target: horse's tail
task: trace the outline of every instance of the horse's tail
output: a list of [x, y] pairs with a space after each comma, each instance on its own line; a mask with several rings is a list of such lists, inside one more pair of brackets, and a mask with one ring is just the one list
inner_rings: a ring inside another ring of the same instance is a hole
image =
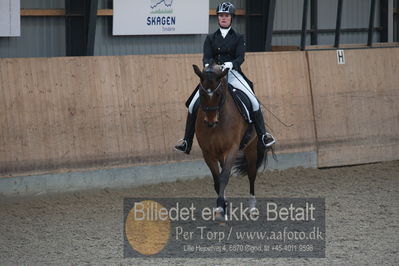
[[256, 166], [257, 172], [262, 165], [263, 165], [263, 167], [262, 171], [264, 171], [266, 168], [268, 159], [268, 155], [270, 152], [272, 156], [275, 161], [277, 161], [277, 157], [274, 151], [274, 146], [268, 147], [265, 149], [262, 143], [258, 140], [257, 145], [257, 157]]
[[246, 159], [245, 154], [242, 152], [241, 151], [238, 155], [234, 164], [233, 171], [233, 173], [240, 176], [245, 175], [247, 175], [247, 169], [248, 163]]
[[[263, 165], [264, 166], [262, 171], [264, 171], [266, 167], [267, 163], [268, 153], [271, 152], [273, 159], [277, 161], [277, 158], [275, 154], [273, 146], [272, 147], [264, 148], [262, 143], [258, 140], [257, 143], [257, 153], [256, 168], [258, 172], [259, 168]], [[247, 172], [248, 166], [248, 161], [247, 161], [244, 153], [240, 153], [235, 162], [233, 172], [238, 175], [246, 175], [249, 173]]]

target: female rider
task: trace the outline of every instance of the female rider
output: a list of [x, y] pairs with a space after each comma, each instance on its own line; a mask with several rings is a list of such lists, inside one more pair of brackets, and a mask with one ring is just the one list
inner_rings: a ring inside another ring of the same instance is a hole
[[[235, 6], [229, 2], [225, 2], [217, 6], [218, 23], [220, 28], [213, 34], [208, 35], [204, 43], [204, 47], [203, 62], [205, 67], [212, 62], [222, 65], [223, 69], [229, 68], [229, 72], [227, 78], [229, 84], [245, 93], [251, 102], [253, 112], [251, 116], [259, 139], [265, 148], [269, 147], [276, 142], [273, 136], [266, 131], [260, 105], [252, 90], [252, 82], [247, 79], [240, 67], [244, 60], [245, 54], [245, 45], [244, 36], [238, 33], [231, 28], [232, 23], [235, 13]], [[199, 95], [198, 90], [191, 99], [189, 99], [187, 120], [184, 139], [180, 140], [178, 145], [174, 146], [176, 150], [189, 154], [191, 150], [195, 129], [195, 125]]]

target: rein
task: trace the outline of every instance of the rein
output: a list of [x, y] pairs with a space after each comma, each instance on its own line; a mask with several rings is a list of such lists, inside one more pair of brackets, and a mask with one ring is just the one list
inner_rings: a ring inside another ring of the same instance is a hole
[[[224, 93], [221, 93], [221, 98], [217, 106], [203, 106], [201, 102], [200, 101], [200, 105], [203, 111], [205, 112], [209, 112], [216, 111], [220, 110], [223, 106], [226, 100], [226, 97]], [[222, 81], [221, 80], [215, 90], [211, 91], [211, 89], [205, 89], [202, 84], [200, 81], [200, 90], [201, 90], [207, 94], [209, 96], [210, 96], [221, 88]]]

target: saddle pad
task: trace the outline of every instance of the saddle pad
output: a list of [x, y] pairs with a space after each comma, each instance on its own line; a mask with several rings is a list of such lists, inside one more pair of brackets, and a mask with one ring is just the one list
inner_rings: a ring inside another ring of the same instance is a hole
[[229, 91], [240, 113], [246, 122], [247, 121], [248, 123], [252, 123], [251, 117], [252, 111], [252, 105], [249, 99], [245, 94], [245, 93], [235, 88], [229, 84]]
[[252, 105], [249, 99], [245, 94], [245, 93], [237, 89], [236, 89], [229, 84], [229, 91], [232, 96], [235, 103], [240, 113], [246, 122], [250, 124], [240, 143], [240, 150], [244, 149], [251, 139], [252, 134], [254, 129], [251, 119], [252, 109]]

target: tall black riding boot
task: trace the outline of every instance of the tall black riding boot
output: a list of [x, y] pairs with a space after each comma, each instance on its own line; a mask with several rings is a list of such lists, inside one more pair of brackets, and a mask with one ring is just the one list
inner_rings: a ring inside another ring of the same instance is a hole
[[185, 134], [183, 139], [179, 141], [180, 143], [175, 146], [175, 150], [181, 151], [187, 154], [189, 154], [191, 150], [195, 131], [195, 125], [197, 113], [195, 112], [198, 110], [193, 110], [193, 114], [188, 113], [186, 123]]
[[254, 112], [253, 113], [253, 120], [256, 132], [260, 141], [263, 145], [266, 148], [271, 146], [276, 142], [274, 138], [271, 134], [267, 132], [265, 126], [262, 113], [260, 109]]

